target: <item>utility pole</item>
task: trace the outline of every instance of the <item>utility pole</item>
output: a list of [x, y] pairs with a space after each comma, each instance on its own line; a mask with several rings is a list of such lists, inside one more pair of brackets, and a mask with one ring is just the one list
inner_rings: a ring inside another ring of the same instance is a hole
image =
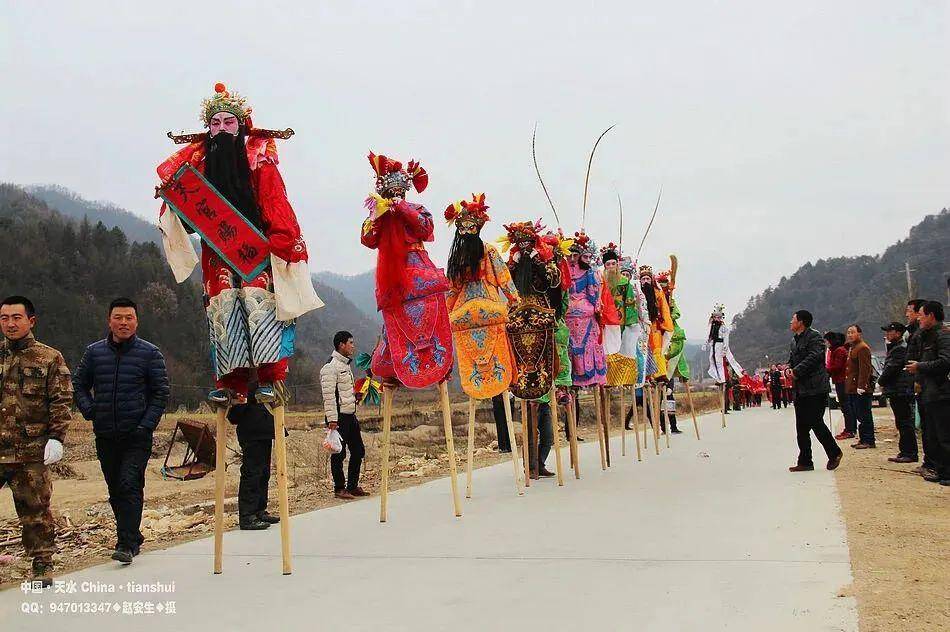
[[908, 300], [913, 300], [914, 298], [913, 294], [912, 279], [911, 273], [917, 270], [910, 267], [909, 261], [905, 261], [905, 269], [907, 288], [908, 296]]

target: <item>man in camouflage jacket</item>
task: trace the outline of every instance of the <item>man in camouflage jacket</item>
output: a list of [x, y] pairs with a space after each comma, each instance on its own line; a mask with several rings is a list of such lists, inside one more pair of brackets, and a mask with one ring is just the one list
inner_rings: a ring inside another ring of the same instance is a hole
[[60, 352], [35, 340], [32, 331], [35, 321], [35, 311], [32, 303], [24, 297], [13, 296], [0, 303], [0, 324], [4, 337], [0, 347], [0, 486], [8, 484], [13, 494], [14, 503], [22, 528], [22, 542], [27, 555], [33, 557], [33, 576], [48, 583], [52, 565], [52, 555], [56, 552], [54, 523], [50, 508], [52, 486], [48, 466], [62, 459], [64, 437], [71, 417], [70, 408], [72, 390], [69, 371]]

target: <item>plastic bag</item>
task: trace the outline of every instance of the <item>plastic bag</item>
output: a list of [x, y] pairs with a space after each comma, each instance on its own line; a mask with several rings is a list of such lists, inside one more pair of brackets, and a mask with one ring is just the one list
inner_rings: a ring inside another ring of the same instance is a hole
[[329, 454], [337, 454], [341, 452], [343, 448], [341, 435], [335, 428], [327, 431], [326, 435], [323, 442], [323, 447]]

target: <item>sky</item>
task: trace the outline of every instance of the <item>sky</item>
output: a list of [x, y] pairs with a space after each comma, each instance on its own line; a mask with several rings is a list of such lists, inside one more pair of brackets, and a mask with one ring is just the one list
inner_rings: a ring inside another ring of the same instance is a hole
[[[538, 124], [537, 156], [565, 232], [580, 229], [585, 172], [591, 147], [602, 130], [616, 123], [594, 156], [585, 228], [598, 244], [619, 240], [618, 192], [624, 201], [624, 252], [634, 254], [662, 185], [662, 201], [639, 260], [665, 270], [670, 252], [680, 259], [677, 298], [689, 338], [704, 338], [710, 308], [722, 300], [731, 318], [751, 297], [817, 258], [880, 252], [924, 217], [950, 204], [950, 3], [944, 1], [732, 2], [422, 2], [110, 2], [0, 1], [0, 118], [7, 150], [0, 153], [0, 182], [63, 184], [86, 198], [111, 201], [153, 222], [157, 215], [155, 166], [174, 150], [166, 131], [199, 131], [199, 103], [219, 80], [248, 98], [258, 127], [295, 128], [296, 136], [279, 144], [281, 170], [309, 247], [312, 269], [354, 274], [373, 267], [376, 256], [358, 243], [363, 201], [374, 185], [367, 152], [420, 161], [430, 174], [430, 187], [414, 199], [439, 216], [452, 200], [485, 191], [492, 218], [482, 235], [494, 240], [507, 222], [539, 217], [557, 225], [534, 174], [530, 134]], [[454, 233], [440, 221], [430, 251], [443, 263]]]

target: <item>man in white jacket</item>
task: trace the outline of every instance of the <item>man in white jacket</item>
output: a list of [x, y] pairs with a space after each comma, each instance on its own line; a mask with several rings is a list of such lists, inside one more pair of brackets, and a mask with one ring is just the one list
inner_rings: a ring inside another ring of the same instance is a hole
[[[328, 361], [321, 370], [320, 374], [327, 428], [338, 430], [342, 438], [343, 448], [340, 453], [331, 456], [331, 470], [334, 483], [334, 493], [337, 498], [350, 499], [368, 495], [359, 485], [360, 470], [365, 451], [358, 420], [356, 416], [356, 402], [351, 364], [356, 348], [355, 342], [351, 333], [346, 331], [338, 331], [333, 338], [334, 350]], [[350, 458], [346, 475], [344, 475], [343, 464], [349, 448]]]

